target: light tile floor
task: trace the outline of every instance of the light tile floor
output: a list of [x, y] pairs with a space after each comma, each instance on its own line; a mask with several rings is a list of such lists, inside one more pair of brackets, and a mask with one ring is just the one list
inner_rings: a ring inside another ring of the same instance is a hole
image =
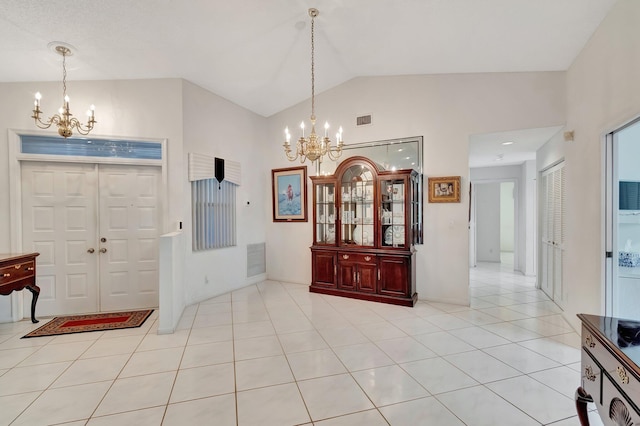
[[[28, 321], [0, 325], [0, 425], [258, 425], [263, 426], [312, 425], [325, 426], [348, 425], [578, 425], [572, 396], [580, 382], [580, 338], [559, 314], [561, 310], [533, 286], [535, 279], [512, 273], [509, 264], [484, 264], [470, 271], [471, 307], [419, 302], [413, 309], [309, 293], [307, 286], [268, 281], [188, 307], [174, 335], [156, 335], [156, 314], [139, 329], [26, 339], [19, 338], [35, 327]], [[590, 413], [592, 425], [602, 424], [594, 412]]]

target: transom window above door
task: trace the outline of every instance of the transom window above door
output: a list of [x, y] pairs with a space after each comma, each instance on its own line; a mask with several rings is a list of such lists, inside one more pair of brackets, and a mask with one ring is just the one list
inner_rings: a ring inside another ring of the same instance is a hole
[[24, 154], [58, 155], [63, 156], [90, 157], [126, 158], [133, 159], [162, 160], [162, 142], [88, 138], [68, 138], [63, 140], [59, 137], [38, 135], [20, 135], [20, 152]]

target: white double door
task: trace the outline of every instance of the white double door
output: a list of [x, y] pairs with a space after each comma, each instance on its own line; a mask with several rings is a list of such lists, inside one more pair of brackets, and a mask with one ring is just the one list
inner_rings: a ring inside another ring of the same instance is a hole
[[[37, 262], [37, 284], [41, 289], [36, 313], [40, 316], [158, 307], [158, 238], [160, 234], [160, 168], [143, 166], [24, 162], [21, 167], [23, 250], [40, 252]], [[25, 298], [25, 309], [30, 304], [30, 298]]]

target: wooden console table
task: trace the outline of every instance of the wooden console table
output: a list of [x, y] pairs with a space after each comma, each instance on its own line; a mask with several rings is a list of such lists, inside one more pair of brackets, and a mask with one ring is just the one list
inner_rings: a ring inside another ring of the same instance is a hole
[[577, 315], [582, 322], [582, 332], [581, 385], [576, 392], [576, 405], [581, 425], [589, 425], [587, 414], [587, 403], [594, 402], [605, 425], [620, 425], [627, 426], [640, 424], [640, 356], [640, 322], [616, 318], [582, 314]]
[[0, 254], [0, 295], [8, 295], [14, 291], [18, 291], [26, 288], [32, 293], [31, 314], [31, 319], [33, 323], [39, 322], [35, 317], [35, 310], [40, 290], [35, 281], [36, 273], [36, 264], [35, 259], [40, 253], [17, 254]]

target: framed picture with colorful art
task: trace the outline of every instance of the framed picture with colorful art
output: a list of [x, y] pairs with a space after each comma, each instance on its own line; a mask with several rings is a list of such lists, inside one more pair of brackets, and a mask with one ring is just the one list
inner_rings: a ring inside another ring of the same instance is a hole
[[431, 203], [451, 203], [460, 202], [460, 176], [451, 176], [447, 177], [428, 177], [428, 201]]
[[273, 210], [273, 222], [307, 222], [307, 166], [300, 167], [295, 167], [272, 170], [272, 188]]

